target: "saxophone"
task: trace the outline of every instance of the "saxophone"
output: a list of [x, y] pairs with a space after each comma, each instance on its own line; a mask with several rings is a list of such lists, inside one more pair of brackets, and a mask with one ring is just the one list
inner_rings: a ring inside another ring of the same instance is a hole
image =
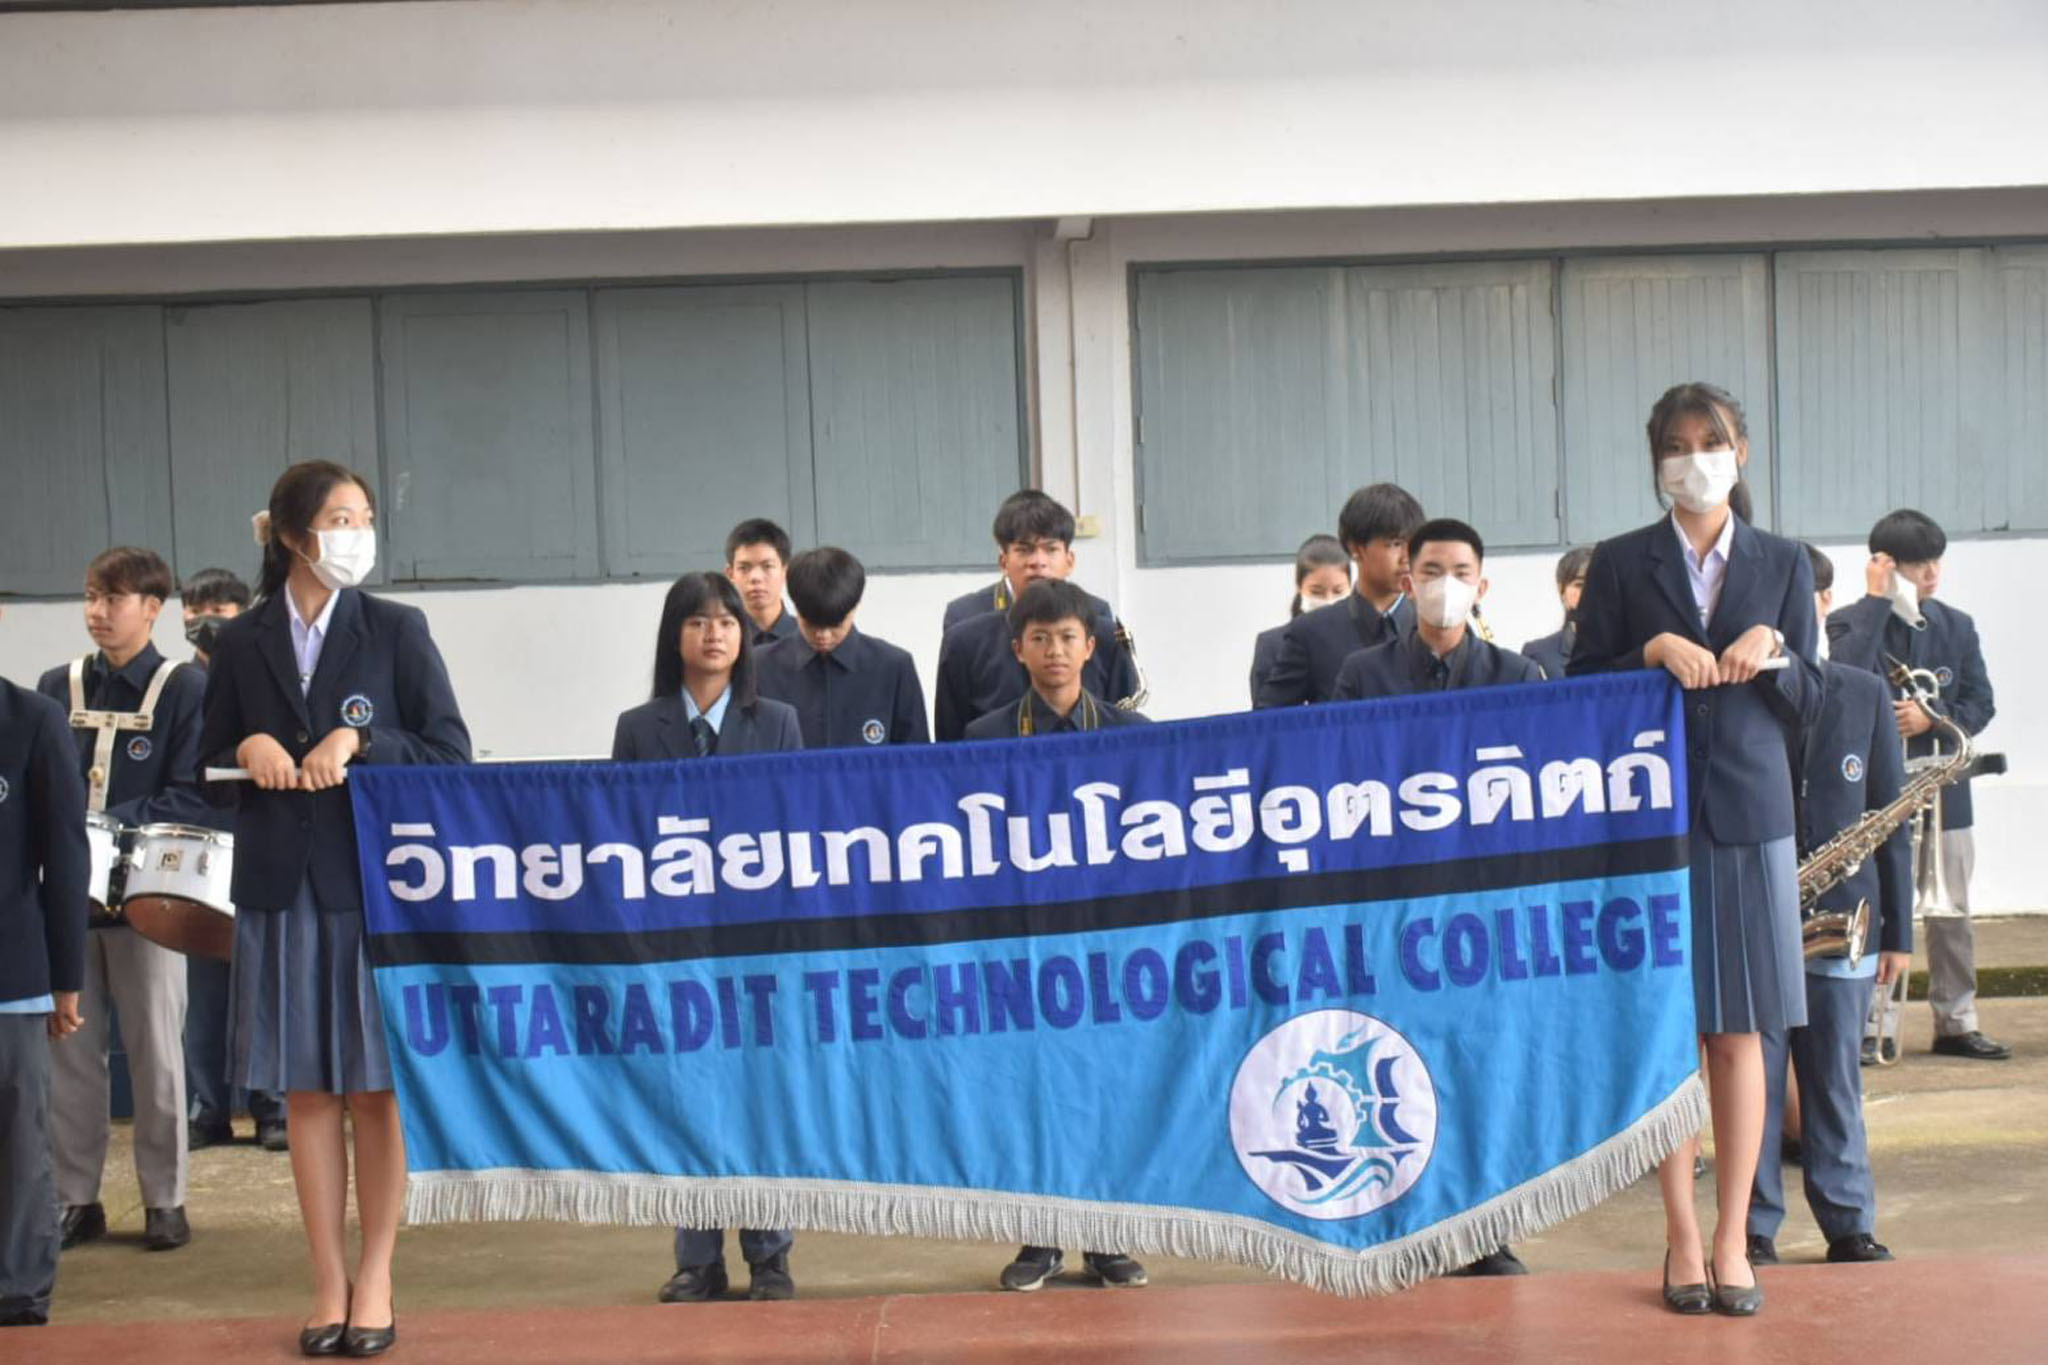
[[1821, 910], [1814, 907], [1819, 897], [1851, 876], [1902, 825], [1936, 803], [1942, 788], [1964, 776], [1972, 762], [1972, 740], [1958, 724], [1929, 706], [1930, 697], [1905, 664], [1892, 659], [1889, 677], [1893, 685], [1907, 692], [1931, 722], [1953, 740], [1954, 753], [1915, 774], [1903, 787], [1898, 797], [1881, 809], [1870, 812], [1801, 861], [1798, 872], [1802, 919], [1802, 941], [1804, 957], [1845, 958], [1854, 966], [1862, 957], [1870, 925], [1869, 901], [1861, 900], [1853, 910]]

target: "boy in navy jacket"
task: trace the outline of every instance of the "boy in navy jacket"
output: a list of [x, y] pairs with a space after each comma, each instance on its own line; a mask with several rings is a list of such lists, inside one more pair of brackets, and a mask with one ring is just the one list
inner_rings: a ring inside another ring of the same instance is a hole
[[1338, 520], [1339, 538], [1357, 566], [1356, 590], [1341, 603], [1296, 617], [1285, 629], [1277, 655], [1254, 700], [1257, 707], [1288, 706], [1332, 700], [1343, 663], [1356, 651], [1412, 634], [1416, 612], [1402, 589], [1409, 539], [1425, 519], [1421, 504], [1409, 493], [1394, 484], [1374, 484], [1355, 491], [1345, 503]]
[[853, 620], [864, 593], [865, 571], [859, 560], [841, 548], [823, 547], [798, 554], [788, 567], [787, 588], [797, 616], [797, 634], [762, 647], [754, 659], [759, 694], [791, 705], [797, 712], [806, 749], [929, 742], [924, 695], [909, 652], [858, 630]]

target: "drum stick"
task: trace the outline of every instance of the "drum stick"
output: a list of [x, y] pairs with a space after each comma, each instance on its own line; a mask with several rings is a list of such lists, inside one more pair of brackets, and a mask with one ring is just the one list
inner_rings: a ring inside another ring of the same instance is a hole
[[[598, 756], [562, 756], [524, 757], [507, 756], [477, 759], [476, 764], [483, 765], [522, 763], [547, 763], [602, 762], [608, 760]], [[236, 767], [208, 767], [203, 770], [203, 781], [212, 782], [245, 781], [252, 780], [249, 769]], [[343, 768], [344, 780], [349, 769]]]

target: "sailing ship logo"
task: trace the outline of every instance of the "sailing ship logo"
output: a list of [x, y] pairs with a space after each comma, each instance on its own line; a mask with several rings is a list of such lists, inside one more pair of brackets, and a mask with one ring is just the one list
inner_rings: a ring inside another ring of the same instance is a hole
[[1382, 1020], [1350, 1010], [1319, 1010], [1292, 1018], [1266, 1034], [1242, 1060], [1230, 1093], [1230, 1123], [1238, 1158], [1248, 1177], [1272, 1200], [1293, 1211], [1321, 1221], [1357, 1217], [1390, 1204], [1411, 1188], [1430, 1159], [1436, 1133], [1437, 1099], [1426, 1065], [1406, 1038]]

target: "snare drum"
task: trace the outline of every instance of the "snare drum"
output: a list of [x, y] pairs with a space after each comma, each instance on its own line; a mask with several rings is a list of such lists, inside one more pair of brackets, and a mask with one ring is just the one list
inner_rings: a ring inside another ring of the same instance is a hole
[[227, 960], [232, 954], [234, 909], [230, 895], [234, 840], [230, 834], [185, 825], [153, 824], [134, 830], [122, 913], [127, 923], [151, 940], [183, 954]]
[[90, 921], [98, 926], [121, 923], [121, 911], [114, 884], [116, 868], [122, 863], [121, 847], [124, 830], [119, 822], [101, 812], [90, 812], [86, 817], [89, 851], [90, 875]]

